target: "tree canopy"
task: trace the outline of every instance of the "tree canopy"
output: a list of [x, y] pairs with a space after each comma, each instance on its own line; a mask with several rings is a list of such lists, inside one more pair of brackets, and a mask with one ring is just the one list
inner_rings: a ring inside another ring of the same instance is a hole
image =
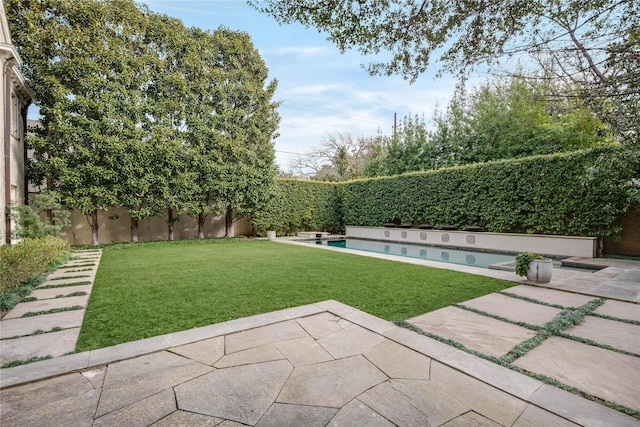
[[279, 121], [277, 103], [272, 101], [277, 81], [267, 82], [268, 70], [246, 33], [231, 31], [222, 27], [214, 32], [185, 28], [180, 21], [153, 13], [129, 0], [102, 1], [98, 0], [7, 0], [7, 12], [16, 45], [25, 63], [25, 76], [38, 95], [36, 103], [40, 109], [42, 125], [30, 141], [35, 151], [36, 185], [43, 179], [60, 193], [64, 202], [92, 218], [93, 243], [98, 243], [98, 211], [118, 205], [126, 208], [131, 218], [132, 241], [136, 241], [138, 222], [168, 208], [170, 224], [173, 219], [173, 209], [188, 211], [200, 218], [208, 213], [229, 211], [245, 212], [259, 205], [275, 174], [273, 140]]

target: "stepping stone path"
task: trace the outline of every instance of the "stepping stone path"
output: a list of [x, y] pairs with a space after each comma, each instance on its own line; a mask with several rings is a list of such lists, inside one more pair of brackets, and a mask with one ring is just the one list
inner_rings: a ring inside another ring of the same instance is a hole
[[408, 322], [428, 333], [462, 345], [477, 354], [501, 358], [504, 362], [528, 372], [548, 377], [600, 399], [624, 406], [632, 410], [640, 411], [640, 305], [633, 302], [609, 300], [585, 315], [582, 323], [563, 330], [564, 336], [550, 336], [519, 357], [508, 354], [512, 349], [538, 334], [536, 327], [543, 327], [566, 309], [576, 309], [600, 298], [528, 285], [522, 285], [497, 293], [491, 294], [409, 319]]
[[85, 312], [101, 256], [101, 250], [88, 250], [84, 251], [75, 251], [69, 261], [47, 276], [45, 282], [33, 289], [29, 296], [38, 300], [19, 303], [0, 320], [0, 365], [36, 357], [57, 357], [74, 352]]

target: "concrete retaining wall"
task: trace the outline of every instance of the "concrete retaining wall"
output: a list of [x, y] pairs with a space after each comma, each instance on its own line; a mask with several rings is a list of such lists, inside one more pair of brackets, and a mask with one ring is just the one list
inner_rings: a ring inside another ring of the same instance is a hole
[[346, 237], [354, 238], [438, 246], [442, 246], [480, 250], [492, 250], [510, 253], [529, 251], [555, 257], [570, 257], [574, 256], [592, 258], [596, 256], [596, 238], [586, 237], [559, 236], [506, 233], [474, 232], [441, 230], [429, 230], [371, 227], [346, 226]]

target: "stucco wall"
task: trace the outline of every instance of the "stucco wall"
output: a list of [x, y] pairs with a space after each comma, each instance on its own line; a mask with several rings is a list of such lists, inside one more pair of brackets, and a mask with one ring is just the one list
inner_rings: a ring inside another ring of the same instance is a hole
[[[119, 242], [127, 242], [131, 240], [130, 223], [130, 218], [125, 209], [121, 208], [113, 208], [108, 211], [100, 211], [98, 215], [99, 230], [98, 235], [100, 244]], [[71, 217], [72, 225], [68, 228], [63, 229], [61, 235], [70, 245], [91, 245], [91, 228], [86, 216], [82, 215], [79, 210], [73, 210]], [[168, 240], [168, 226], [165, 217], [154, 217], [143, 220], [138, 226], [139, 241]], [[174, 226], [174, 240], [196, 239], [198, 233], [197, 220], [183, 213]], [[225, 233], [225, 226], [224, 217], [217, 217], [209, 216], [206, 221], [204, 230], [206, 238], [223, 237]], [[252, 235], [252, 229], [248, 221], [241, 219], [233, 224], [233, 236]]]

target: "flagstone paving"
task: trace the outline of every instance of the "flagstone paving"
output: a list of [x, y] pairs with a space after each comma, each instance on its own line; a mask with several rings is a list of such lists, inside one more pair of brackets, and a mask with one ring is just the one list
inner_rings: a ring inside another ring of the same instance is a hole
[[[86, 352], [0, 370], [1, 426], [115, 426], [172, 426], [177, 425], [230, 427], [247, 426], [498, 426], [640, 426], [640, 420], [436, 340], [332, 300], [322, 302]], [[505, 291], [526, 300], [498, 293], [460, 303], [478, 313], [456, 307], [448, 307], [410, 319], [410, 323], [447, 342], [461, 344], [486, 356], [502, 357], [519, 344], [538, 333], [538, 329], [563, 312], [542, 302], [567, 308], [580, 307], [603, 296], [608, 299], [581, 323], [562, 332], [611, 347], [603, 348], [553, 335], [511, 362], [513, 367], [544, 375], [593, 396], [640, 412], [640, 356], [639, 351], [640, 305], [635, 303], [637, 297], [636, 266], [616, 262], [614, 266], [590, 276], [563, 272], [546, 287], [520, 285]], [[71, 337], [79, 327], [74, 327], [82, 310], [26, 318], [16, 317], [1, 321], [1, 356], [17, 343], [63, 333]], [[3, 339], [34, 332], [38, 317], [48, 331], [56, 326], [70, 329], [14, 339]], [[92, 268], [97, 269], [98, 256], [91, 254]], [[39, 292], [40, 298], [58, 296], [50, 292]], [[43, 345], [54, 349], [60, 340]], [[16, 347], [18, 353], [27, 349], [25, 344]]]

